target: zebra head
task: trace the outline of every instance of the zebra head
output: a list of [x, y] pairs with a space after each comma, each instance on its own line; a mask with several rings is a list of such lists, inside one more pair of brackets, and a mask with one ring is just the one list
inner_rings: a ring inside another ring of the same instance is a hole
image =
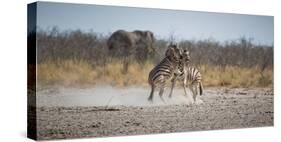
[[188, 50], [184, 49], [182, 54], [182, 58], [184, 63], [189, 63], [190, 61], [190, 52]]
[[172, 61], [177, 63], [180, 62], [181, 58], [182, 60], [182, 51], [178, 46], [177, 44], [171, 44], [167, 47], [169, 48], [166, 50], [165, 56], [171, 60]]

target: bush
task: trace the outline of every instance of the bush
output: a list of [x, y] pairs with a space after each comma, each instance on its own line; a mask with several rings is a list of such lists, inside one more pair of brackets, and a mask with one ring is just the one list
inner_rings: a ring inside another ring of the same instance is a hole
[[[122, 72], [124, 65], [122, 58], [114, 57], [107, 48], [106, 41], [109, 35], [102, 35], [92, 32], [83, 32], [79, 30], [73, 31], [60, 31], [56, 28], [49, 30], [38, 29], [37, 36], [37, 52], [38, 74], [38, 81], [40, 84], [51, 85], [57, 84], [62, 85], [83, 85], [108, 84], [117, 86], [138, 85], [147, 85], [147, 79], [149, 71], [164, 58], [164, 54], [167, 47], [168, 40], [162, 39], [155, 40], [156, 52], [148, 56], [136, 58], [130, 58], [130, 64], [126, 73]], [[273, 86], [273, 46], [263, 45], [256, 45], [245, 38], [241, 38], [238, 40], [221, 43], [212, 39], [200, 40], [196, 41], [192, 40], [183, 40], [179, 42], [180, 47], [190, 50], [191, 56], [191, 63], [199, 68], [202, 73], [205, 86], [219, 86], [248, 87], [252, 86], [259, 87]], [[137, 52], [143, 51], [138, 49]]]

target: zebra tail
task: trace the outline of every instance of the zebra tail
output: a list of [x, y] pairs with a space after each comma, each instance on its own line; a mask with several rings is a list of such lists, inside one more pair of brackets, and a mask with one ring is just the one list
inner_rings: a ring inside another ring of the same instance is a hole
[[199, 87], [200, 95], [204, 94], [203, 93], [203, 87], [202, 82], [199, 83]]

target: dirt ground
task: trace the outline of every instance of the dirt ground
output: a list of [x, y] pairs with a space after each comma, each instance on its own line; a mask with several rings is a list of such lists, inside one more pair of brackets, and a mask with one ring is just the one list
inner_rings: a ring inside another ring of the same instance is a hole
[[[204, 103], [190, 105], [192, 104], [147, 105], [129, 106], [124, 105], [102, 106], [72, 106], [68, 105], [64, 106], [54, 105], [49, 106], [43, 105], [37, 107], [37, 135], [39, 140], [70, 138], [93, 137], [128, 135], [178, 132], [236, 128], [273, 126], [274, 113], [273, 106], [274, 95], [273, 94], [273, 90], [269, 88], [264, 88], [246, 89], [242, 88], [234, 89], [224, 89], [210, 88], [212, 89], [207, 89], [201, 99]], [[159, 96], [155, 95], [155, 99]]]

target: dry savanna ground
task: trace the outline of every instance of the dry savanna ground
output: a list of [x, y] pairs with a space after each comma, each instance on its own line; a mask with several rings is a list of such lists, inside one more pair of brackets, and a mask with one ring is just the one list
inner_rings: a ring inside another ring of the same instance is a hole
[[[117, 105], [105, 105], [97, 106], [93, 105], [83, 106], [63, 106], [63, 103], [51, 104], [50, 105], [42, 103], [42, 105], [37, 107], [37, 138], [41, 140], [71, 138], [94, 137], [145, 134], [179, 132], [205, 130], [237, 128], [260, 127], [273, 126], [274, 113], [273, 106], [273, 90], [269, 88], [237, 89], [217, 88], [210, 88], [205, 90], [204, 96], [200, 96], [203, 103], [190, 105], [182, 103], [174, 104], [153, 105], [149, 103], [145, 103], [148, 95], [142, 96], [141, 103], [134, 106], [120, 105], [125, 102], [121, 102]], [[73, 102], [68, 99], [76, 97], [70, 96], [67, 100], [67, 94], [60, 94], [58, 90], [56, 95], [64, 97], [63, 100]], [[48, 97], [44, 97], [46, 92], [37, 94], [37, 100], [42, 96], [44, 100], [55, 95], [51, 94]], [[177, 97], [181, 95], [179, 92], [180, 89], [176, 89], [173, 97]], [[125, 98], [135, 94], [130, 93], [121, 95], [124, 99]], [[79, 94], [76, 98], [83, 98], [83, 94]], [[63, 92], [68, 92], [65, 88]], [[158, 96], [156, 94], [155, 102]], [[57, 91], [49, 91], [53, 93]]]
[[[66, 60], [48, 61], [38, 64], [37, 69], [37, 74], [38, 86], [36, 95], [37, 99], [37, 138], [41, 140], [71, 138], [113, 136], [143, 134], [176, 132], [219, 129], [239, 128], [273, 126], [273, 70], [271, 67], [267, 68], [261, 72], [260, 67], [254, 67], [226, 66], [202, 65], [198, 67], [203, 76], [203, 82], [205, 90], [204, 95], [200, 98], [204, 103], [193, 105], [183, 102], [186, 100], [176, 96], [182, 96], [183, 90], [179, 87], [175, 91], [174, 100], [165, 99], [169, 103], [164, 105], [156, 101], [150, 104], [147, 99], [150, 89], [147, 83], [147, 76], [149, 72], [156, 64], [148, 61], [141, 64], [137, 63], [132, 63], [129, 67], [127, 73], [123, 73], [123, 64], [118, 60], [113, 60], [103, 65], [93, 65], [89, 61], [77, 59]], [[122, 90], [117, 92], [108, 88], [102, 88], [107, 85]], [[86, 89], [94, 86], [100, 86], [100, 89]], [[121, 97], [112, 97], [106, 94], [110, 94]], [[160, 98], [155, 93], [155, 99]], [[52, 89], [57, 87], [65, 89]], [[78, 86], [83, 89], [75, 89]]]

